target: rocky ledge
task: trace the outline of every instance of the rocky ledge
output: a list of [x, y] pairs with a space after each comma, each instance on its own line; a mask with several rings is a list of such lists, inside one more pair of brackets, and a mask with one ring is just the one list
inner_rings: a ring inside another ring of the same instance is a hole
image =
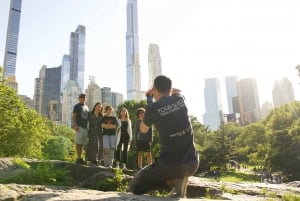
[[[242, 182], [238, 183], [224, 182], [219, 182], [204, 178], [192, 177], [189, 179], [186, 199], [163, 198], [149, 195], [133, 195], [132, 193], [110, 192], [106, 192], [97, 190], [93, 190], [93, 186], [100, 180], [114, 176], [112, 169], [101, 167], [82, 166], [60, 161], [53, 161], [56, 165], [57, 168], [68, 168], [73, 179], [77, 181], [79, 185], [75, 187], [42, 186], [38, 185], [3, 184], [0, 184], [0, 201], [16, 201], [20, 200], [27, 201], [41, 201], [45, 200], [50, 201], [65, 200], [63, 201], [80, 200], [133, 201], [185, 200], [215, 200], [258, 201], [271, 199], [274, 200], [281, 200], [282, 196], [287, 194], [300, 196], [300, 182], [296, 181], [288, 183], [279, 184], [259, 183], [254, 183]], [[0, 177], [4, 177], [12, 174], [16, 174], [22, 170], [21, 168], [13, 164], [10, 158], [0, 158]], [[124, 178], [129, 179], [132, 172], [128, 171], [128, 175], [124, 171]], [[40, 161], [30, 160], [26, 161], [32, 165]]]

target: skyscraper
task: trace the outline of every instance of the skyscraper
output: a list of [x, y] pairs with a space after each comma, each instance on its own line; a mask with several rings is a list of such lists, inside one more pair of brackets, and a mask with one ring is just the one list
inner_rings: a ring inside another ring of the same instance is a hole
[[223, 114], [222, 103], [221, 96], [220, 83], [218, 79], [216, 78], [208, 78], [210, 79], [205, 79], [205, 87], [204, 91], [205, 105], [205, 113], [203, 116], [203, 123], [208, 126], [212, 130], [217, 130], [219, 126], [223, 123], [224, 119]]
[[276, 108], [284, 104], [287, 104], [295, 100], [294, 90], [292, 84], [288, 79], [289, 78], [282, 78], [284, 79], [275, 81], [273, 88], [272, 93], [274, 108]]
[[4, 60], [4, 78], [6, 78], [10, 76], [15, 76], [16, 66], [17, 52], [18, 42], [19, 28], [20, 22], [21, 10], [22, 0], [11, 0], [10, 7], [8, 22], [7, 33], [6, 40], [6, 44]]
[[151, 44], [149, 45], [148, 54], [148, 66], [149, 84], [149, 88], [153, 87], [153, 84], [154, 80], [157, 76], [162, 74], [161, 59], [159, 50], [159, 46], [155, 44]]
[[239, 111], [236, 111], [234, 105], [234, 101], [238, 95], [238, 91], [237, 93], [238, 87], [238, 77], [236, 76], [227, 76], [225, 77], [226, 91], [227, 95], [228, 111], [229, 114], [236, 113]]
[[127, 21], [126, 44], [126, 61], [127, 83], [127, 99], [130, 100], [135, 100], [139, 101], [143, 98], [143, 94], [141, 91], [141, 71], [139, 61], [139, 48], [138, 31], [138, 27], [137, 4], [137, 0], [128, 0], [127, 3]]
[[81, 25], [79, 25], [75, 31], [71, 33], [70, 40], [70, 54], [69, 52], [70, 60], [70, 80], [74, 80], [77, 81], [80, 87], [82, 92], [84, 91], [84, 82], [85, 62], [85, 36], [86, 30], [85, 32], [85, 27]]
[[238, 94], [239, 104], [240, 118], [240, 123], [243, 125], [247, 125], [251, 123], [254, 123], [261, 120], [260, 107], [258, 92], [256, 80], [253, 78], [244, 78], [239, 81], [238, 86]]

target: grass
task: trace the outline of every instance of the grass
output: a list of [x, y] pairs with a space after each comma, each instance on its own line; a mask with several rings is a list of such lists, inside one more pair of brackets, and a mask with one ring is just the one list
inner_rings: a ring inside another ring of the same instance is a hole
[[219, 181], [230, 182], [258, 182], [260, 181], [260, 177], [259, 175], [247, 174], [242, 172], [234, 171], [230, 171], [226, 173], [222, 173], [219, 179]]

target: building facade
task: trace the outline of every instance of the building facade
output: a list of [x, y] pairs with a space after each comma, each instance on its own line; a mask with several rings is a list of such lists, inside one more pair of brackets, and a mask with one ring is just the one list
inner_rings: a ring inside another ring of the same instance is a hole
[[130, 100], [134, 100], [139, 101], [143, 99], [144, 98], [144, 94], [141, 90], [141, 68], [139, 62], [139, 48], [138, 27], [138, 23], [137, 4], [137, 0], [128, 0], [127, 3], [127, 21], [126, 44], [126, 59], [127, 93], [127, 99]]
[[156, 44], [150, 44], [148, 50], [148, 68], [149, 82], [148, 87], [149, 89], [153, 87], [153, 83], [155, 78], [159, 75], [162, 75], [162, 69], [161, 58], [159, 50], [159, 46]]
[[256, 80], [253, 78], [245, 78], [240, 80], [239, 79], [238, 88], [238, 99], [239, 103], [240, 121], [241, 125], [247, 125], [251, 123], [254, 123], [261, 120], [260, 107], [258, 92]]
[[220, 125], [224, 123], [224, 117], [223, 113], [221, 96], [220, 83], [218, 79], [216, 78], [208, 78], [210, 79], [205, 79], [204, 99], [205, 99], [205, 113], [203, 116], [203, 123], [208, 126], [210, 127], [208, 128], [212, 130], [216, 130], [218, 129]]
[[225, 79], [226, 91], [227, 95], [228, 113], [230, 114], [235, 113], [239, 112], [235, 110], [236, 107], [234, 106], [235, 102], [234, 100], [238, 95], [238, 77], [236, 76], [226, 76]]
[[295, 100], [295, 96], [294, 91], [292, 84], [288, 79], [289, 78], [282, 78], [284, 79], [275, 81], [272, 92], [272, 96], [273, 100], [274, 108], [280, 107], [282, 105], [287, 104]]
[[75, 31], [71, 33], [70, 40], [70, 50], [69, 54], [70, 58], [70, 80], [76, 80], [78, 83], [80, 87], [82, 92], [84, 91], [84, 82], [85, 62], [85, 41], [86, 31], [84, 26], [80, 25], [79, 24]]
[[102, 104], [102, 94], [100, 86], [96, 83], [94, 79], [92, 79], [88, 85], [87, 89], [85, 90], [86, 96], [86, 104], [92, 111], [92, 109], [97, 102], [101, 102]]
[[74, 106], [78, 103], [79, 103], [78, 96], [81, 92], [81, 89], [77, 81], [73, 80], [69, 80], [64, 88], [63, 94], [62, 113], [62, 124], [63, 124], [69, 127], [72, 127], [72, 114]]
[[6, 40], [6, 44], [4, 58], [4, 77], [6, 78], [10, 76], [15, 76], [16, 66], [17, 52], [18, 44], [19, 32], [20, 20], [21, 14], [22, 0], [11, 0], [9, 14], [7, 32]]

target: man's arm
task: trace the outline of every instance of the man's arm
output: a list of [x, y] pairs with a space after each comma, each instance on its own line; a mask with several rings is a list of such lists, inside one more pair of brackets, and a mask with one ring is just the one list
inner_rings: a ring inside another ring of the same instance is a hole
[[74, 128], [77, 132], [78, 128], [77, 121], [76, 122], [77, 118], [77, 115], [74, 111], [72, 114], [72, 128]]

